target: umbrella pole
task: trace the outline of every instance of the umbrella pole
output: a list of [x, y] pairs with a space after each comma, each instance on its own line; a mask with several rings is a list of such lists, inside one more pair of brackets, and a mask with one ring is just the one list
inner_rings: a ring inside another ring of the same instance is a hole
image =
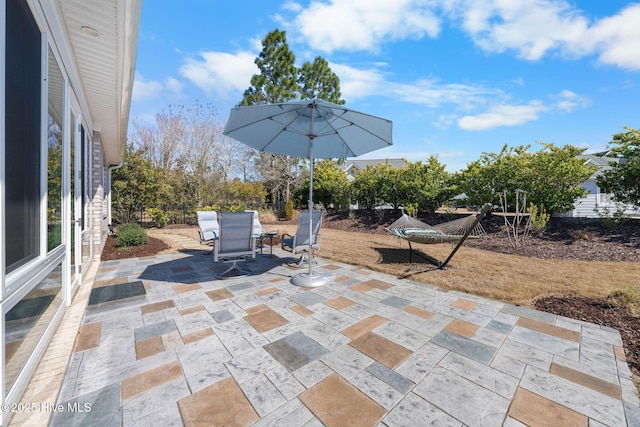
[[325, 273], [313, 274], [313, 192], [313, 154], [314, 132], [314, 120], [316, 107], [315, 102], [312, 105], [309, 139], [309, 155], [310, 167], [309, 198], [308, 202], [309, 216], [309, 254], [308, 261], [309, 265], [308, 274], [302, 273], [296, 275], [291, 279], [291, 283], [297, 286], [306, 287], [317, 287], [325, 285], [335, 281], [335, 277], [329, 273]]
[[[313, 234], [313, 137], [310, 137], [309, 147], [310, 165], [310, 169], [309, 198], [308, 202], [309, 216], [309, 257], [308, 261], [309, 265], [308, 273], [311, 278], [313, 275], [312, 267], [313, 265], [313, 240], [312, 242]], [[313, 116], [312, 114], [311, 127], [313, 133]]]

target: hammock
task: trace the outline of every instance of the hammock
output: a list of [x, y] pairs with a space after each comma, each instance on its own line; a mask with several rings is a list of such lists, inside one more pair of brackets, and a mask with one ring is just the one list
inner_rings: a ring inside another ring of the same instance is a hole
[[478, 238], [488, 236], [480, 223], [483, 216], [487, 213], [491, 206], [487, 204], [478, 215], [474, 214], [470, 216], [439, 224], [432, 226], [409, 216], [403, 211], [403, 215], [386, 229], [390, 232], [398, 237], [408, 241], [410, 250], [410, 262], [412, 262], [413, 249], [410, 242], [426, 244], [431, 244], [453, 242], [457, 242], [457, 245], [447, 259], [443, 262], [438, 261], [438, 267], [444, 269], [449, 261], [467, 238]]

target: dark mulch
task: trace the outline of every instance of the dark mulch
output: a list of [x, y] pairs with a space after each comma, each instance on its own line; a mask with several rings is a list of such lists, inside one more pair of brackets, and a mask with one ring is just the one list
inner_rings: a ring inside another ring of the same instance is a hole
[[105, 246], [101, 255], [101, 261], [105, 261], [129, 258], [134, 257], [140, 257], [151, 256], [165, 250], [170, 249], [168, 245], [160, 239], [149, 237], [149, 242], [143, 245], [128, 247], [118, 247], [116, 244], [116, 238], [112, 236], [108, 236]]

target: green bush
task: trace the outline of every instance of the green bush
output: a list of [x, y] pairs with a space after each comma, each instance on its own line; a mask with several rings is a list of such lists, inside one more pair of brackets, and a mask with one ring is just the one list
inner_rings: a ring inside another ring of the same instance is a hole
[[291, 199], [289, 199], [286, 204], [285, 209], [285, 217], [288, 221], [289, 220], [293, 219], [294, 215], [294, 211], [293, 200]]
[[147, 209], [148, 216], [150, 216], [157, 226], [159, 228], [163, 228], [167, 223], [168, 218], [168, 214], [163, 211], [162, 209], [158, 208], [151, 208]]
[[531, 227], [531, 231], [535, 234], [539, 234], [543, 232], [549, 222], [550, 216], [543, 207], [539, 208], [531, 202], [528, 211], [530, 214]]
[[148, 237], [145, 231], [139, 224], [133, 223], [118, 225], [117, 234], [117, 245], [125, 247], [142, 245], [148, 243]]

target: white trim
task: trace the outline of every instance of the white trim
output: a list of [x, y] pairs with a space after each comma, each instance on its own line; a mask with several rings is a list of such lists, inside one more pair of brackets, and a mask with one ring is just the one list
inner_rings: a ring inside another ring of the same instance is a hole
[[48, 208], [47, 204], [48, 182], [48, 100], [49, 96], [48, 91], [48, 45], [48, 33], [44, 32], [41, 35], [41, 115], [40, 119], [41, 125], [41, 132], [40, 136], [41, 140], [40, 147], [41, 151], [40, 156], [40, 209], [39, 252], [38, 258], [47, 253], [47, 214]]
[[[5, 208], [4, 204], [5, 196], [5, 163], [3, 154], [3, 158], [0, 162], [0, 230], [3, 237], [0, 240], [0, 301], [4, 300], [5, 274], [5, 262], [6, 240], [4, 237], [5, 223]], [[6, 95], [5, 90], [6, 52], [6, 31], [0, 31], [0, 57], [3, 59], [0, 62], [0, 153], [5, 153], [5, 119], [6, 115], [5, 106], [5, 99]], [[0, 28], [6, 28], [6, 1], [0, 1]], [[4, 347], [0, 351], [0, 362], [4, 367]], [[1, 374], [0, 381], [2, 381], [0, 388], [1, 395], [4, 396], [4, 382]], [[0, 333], [4, 336], [2, 327], [0, 327]]]
[[[5, 208], [4, 204], [5, 196], [5, 164], [4, 155], [0, 162], [0, 233], [3, 237], [0, 237], [0, 300], [4, 305], [5, 269], [5, 262], [6, 240], [4, 231], [5, 229]], [[6, 115], [5, 106], [5, 80], [6, 58], [6, 30], [0, 32], [0, 57], [3, 59], [0, 62], [0, 152], [5, 154], [5, 119]], [[0, 401], [4, 402], [2, 396], [6, 396], [6, 388], [4, 379], [5, 369], [5, 346], [3, 342], [0, 348], [0, 361], [2, 368], [0, 376]], [[6, 1], [0, 1], [0, 27], [6, 29]], [[4, 342], [4, 316], [0, 321], [0, 336]], [[5, 419], [11, 414], [6, 414], [0, 411], [0, 424], [5, 425]]]

